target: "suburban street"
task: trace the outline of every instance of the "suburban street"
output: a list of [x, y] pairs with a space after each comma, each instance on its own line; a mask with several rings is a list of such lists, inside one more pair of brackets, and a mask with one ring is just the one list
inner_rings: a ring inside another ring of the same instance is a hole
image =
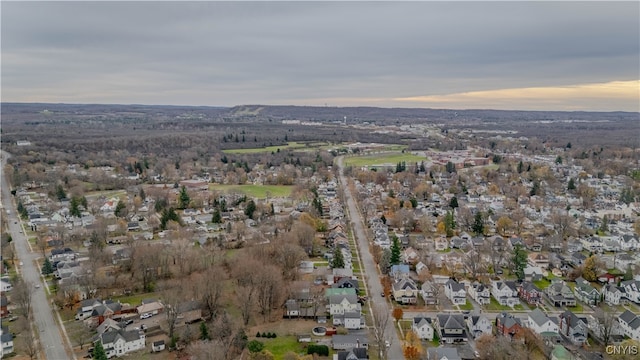
[[34, 331], [39, 339], [41, 348], [44, 352], [44, 356], [40, 355], [39, 358], [54, 359], [76, 359], [73, 354], [67, 352], [61, 328], [47, 298], [45, 287], [41, 280], [39, 270], [35, 260], [39, 257], [37, 253], [30, 252], [27, 238], [24, 233], [24, 229], [20, 220], [10, 192], [10, 188], [4, 172], [4, 168], [8, 154], [3, 151], [2, 156], [2, 174], [1, 178], [2, 192], [2, 202], [6, 210], [11, 212], [7, 217], [8, 227], [12, 237], [17, 257], [22, 264], [19, 270], [22, 277], [32, 291], [32, 302]]
[[345, 204], [349, 214], [361, 262], [363, 267], [369, 294], [369, 304], [371, 309], [380, 304], [386, 307], [388, 319], [385, 333], [385, 337], [389, 340], [390, 344], [387, 358], [395, 360], [404, 358], [400, 340], [397, 335], [391, 313], [391, 308], [386, 298], [379, 296], [383, 291], [377, 267], [369, 250], [369, 242], [366, 236], [363, 220], [348, 186], [348, 183], [343, 171], [343, 157], [338, 157], [337, 161], [339, 176], [339, 180], [344, 193], [346, 204]]

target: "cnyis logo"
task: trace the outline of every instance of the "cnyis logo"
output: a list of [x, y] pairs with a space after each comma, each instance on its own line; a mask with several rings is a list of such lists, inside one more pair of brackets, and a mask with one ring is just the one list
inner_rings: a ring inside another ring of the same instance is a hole
[[639, 350], [637, 345], [608, 345], [605, 350], [608, 355], [637, 355], [639, 354]]

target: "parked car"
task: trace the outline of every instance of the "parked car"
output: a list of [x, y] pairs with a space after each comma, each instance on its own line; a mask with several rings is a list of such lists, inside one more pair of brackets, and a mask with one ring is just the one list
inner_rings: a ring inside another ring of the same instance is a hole
[[132, 319], [127, 320], [125, 321], [125, 325], [127, 326], [133, 323], [135, 321]]
[[149, 318], [153, 316], [153, 314], [149, 313], [144, 313], [140, 315], [140, 319], [145, 319]]

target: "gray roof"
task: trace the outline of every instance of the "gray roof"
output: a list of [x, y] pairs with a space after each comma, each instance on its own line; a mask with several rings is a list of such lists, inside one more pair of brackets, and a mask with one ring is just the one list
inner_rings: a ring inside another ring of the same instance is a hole
[[449, 286], [452, 290], [452, 291], [456, 292], [462, 290], [464, 290], [464, 284], [459, 283], [456, 281], [452, 279], [449, 279], [445, 284], [445, 286]]
[[422, 317], [418, 316], [413, 318], [413, 324], [417, 326], [418, 328], [424, 326], [422, 325], [429, 324], [427, 325], [431, 326], [431, 319], [426, 317]]
[[445, 358], [448, 360], [462, 360], [458, 353], [457, 349], [453, 347], [438, 347], [436, 348], [428, 348], [427, 351], [428, 355], [428, 359], [439, 360]]
[[329, 301], [330, 304], [338, 304], [342, 302], [344, 298], [345, 299], [351, 304], [355, 304], [358, 300], [357, 295], [350, 294], [348, 295], [331, 295]]
[[332, 338], [332, 343], [335, 344], [354, 344], [358, 342], [359, 341], [361, 345], [368, 344], [367, 334], [362, 334], [364, 335], [333, 335]]
[[534, 322], [538, 325], [542, 325], [548, 321], [549, 321], [549, 319], [545, 313], [538, 308], [535, 309], [529, 313], [529, 319]]
[[630, 324], [633, 320], [637, 318], [637, 315], [628, 310], [625, 310], [618, 318], [628, 324]]
[[438, 324], [441, 329], [464, 329], [464, 316], [456, 314], [437, 314]]

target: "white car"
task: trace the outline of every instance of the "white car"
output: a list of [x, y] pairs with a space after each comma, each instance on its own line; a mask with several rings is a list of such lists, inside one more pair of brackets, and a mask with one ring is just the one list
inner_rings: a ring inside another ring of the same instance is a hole
[[154, 315], [151, 313], [144, 313], [140, 315], [140, 319], [146, 319], [151, 317]]

